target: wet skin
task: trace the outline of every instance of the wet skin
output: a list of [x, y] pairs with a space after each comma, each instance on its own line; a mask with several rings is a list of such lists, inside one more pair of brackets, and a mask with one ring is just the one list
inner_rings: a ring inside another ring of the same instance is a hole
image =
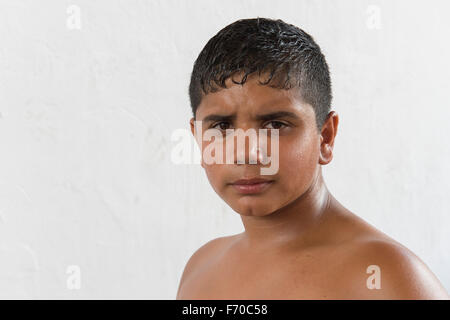
[[[340, 119], [335, 111], [330, 112], [320, 132], [317, 128], [313, 107], [303, 101], [296, 90], [281, 90], [258, 84], [256, 76], [251, 76], [243, 86], [227, 81], [227, 88], [204, 96], [196, 114], [196, 120], [202, 120], [212, 115], [235, 116], [231, 121], [202, 121], [202, 132], [212, 127], [222, 129], [255, 128], [279, 129], [279, 171], [272, 175], [262, 177], [259, 168], [270, 165], [249, 164], [250, 149], [245, 150], [245, 164], [207, 164], [202, 160], [202, 165], [215, 192], [241, 217], [245, 231], [236, 235], [214, 239], [205, 244], [194, 253], [185, 266], [178, 289], [176, 299], [448, 299], [448, 294], [435, 276], [417, 256], [405, 247], [352, 213], [337, 201], [328, 190], [324, 181], [321, 168], [332, 160], [334, 143]], [[251, 194], [241, 193], [230, 184], [237, 179], [260, 177], [273, 181], [262, 192]], [[381, 288], [369, 289], [366, 281], [372, 274], [366, 271], [372, 264], [380, 267]], [[273, 113], [280, 111], [289, 111], [297, 117], [280, 117], [262, 121], [257, 119], [257, 115]], [[192, 134], [198, 134], [191, 119]], [[202, 152], [210, 142], [203, 141]], [[234, 150], [233, 156], [237, 159], [238, 151]]]

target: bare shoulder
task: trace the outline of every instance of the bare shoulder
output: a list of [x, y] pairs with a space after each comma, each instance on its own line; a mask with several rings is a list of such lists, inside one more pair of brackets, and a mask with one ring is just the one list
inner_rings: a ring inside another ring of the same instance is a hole
[[341, 288], [345, 288], [350, 299], [450, 299], [445, 289], [436, 277], [423, 261], [407, 248], [394, 240], [387, 237], [374, 236], [357, 240], [347, 247], [342, 264], [341, 283]]
[[204, 244], [194, 252], [188, 260], [185, 266], [179, 282], [177, 297], [178, 297], [181, 287], [183, 283], [192, 273], [200, 271], [200, 269], [206, 267], [208, 263], [212, 262], [215, 256], [217, 256], [221, 249], [226, 247], [234, 238], [236, 236], [224, 236], [213, 239], [209, 241]]
[[324, 246], [327, 256], [332, 256], [335, 261], [330, 263], [334, 266], [330, 284], [337, 297], [347, 299], [449, 299], [447, 292], [434, 274], [419, 257], [406, 247], [382, 232], [355, 214], [339, 205], [339, 210], [335, 211], [327, 230], [327, 234], [331, 234], [329, 243]]

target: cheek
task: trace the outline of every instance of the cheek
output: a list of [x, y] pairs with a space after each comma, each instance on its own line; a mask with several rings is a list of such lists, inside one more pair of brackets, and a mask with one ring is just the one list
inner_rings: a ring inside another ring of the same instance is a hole
[[316, 137], [311, 137], [307, 139], [296, 139], [291, 141], [287, 141], [284, 145], [280, 145], [280, 178], [283, 182], [282, 184], [286, 189], [286, 191], [301, 191], [309, 186], [313, 179], [318, 164], [319, 156], [319, 146]]
[[224, 165], [217, 164], [213, 164], [211, 165], [206, 165], [204, 166], [205, 172], [210, 183], [213, 188], [216, 192], [220, 194], [223, 190], [224, 186], [224, 175], [225, 177], [224, 169]]

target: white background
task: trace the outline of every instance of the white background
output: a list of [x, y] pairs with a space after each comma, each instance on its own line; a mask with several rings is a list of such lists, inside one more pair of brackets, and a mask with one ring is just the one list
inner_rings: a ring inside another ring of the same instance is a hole
[[[206, 42], [222, 28], [238, 19], [259, 17], [278, 18], [296, 25], [312, 35], [324, 52], [330, 67], [334, 93], [333, 109], [341, 116], [333, 162], [324, 168], [325, 180], [330, 191], [343, 205], [412, 250], [431, 268], [448, 290], [450, 286], [450, 201], [448, 195], [450, 183], [449, 104], [450, 85], [449, 4], [445, 1], [198, 1], [105, 1], [36, 1], [0, 0], [0, 298], [78, 298], [173, 299], [185, 264], [193, 252], [204, 243], [217, 237], [243, 231], [240, 218], [214, 192], [199, 164], [177, 165], [171, 161], [172, 133], [178, 129], [189, 129], [190, 109], [187, 90], [194, 61]], [[73, 275], [79, 275], [79, 289], [70, 285]], [[77, 7], [81, 24], [77, 27]]]

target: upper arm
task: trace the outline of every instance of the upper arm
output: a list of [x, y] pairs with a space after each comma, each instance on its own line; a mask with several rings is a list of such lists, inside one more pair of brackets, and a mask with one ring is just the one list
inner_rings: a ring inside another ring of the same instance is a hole
[[426, 265], [414, 254], [406, 248], [396, 243], [382, 240], [374, 240], [364, 244], [356, 251], [347, 270], [351, 273], [346, 276], [351, 283], [352, 293], [356, 299], [449, 299], [447, 292], [436, 277]]

